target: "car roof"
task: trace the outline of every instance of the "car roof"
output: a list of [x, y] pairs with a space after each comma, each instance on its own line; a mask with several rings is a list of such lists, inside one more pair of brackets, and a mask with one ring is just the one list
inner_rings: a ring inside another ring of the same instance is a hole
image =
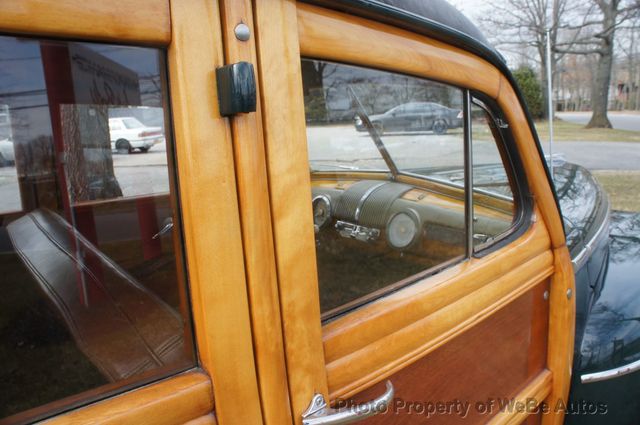
[[508, 73], [504, 58], [491, 44], [479, 29], [463, 14], [445, 0], [301, 0], [301, 1], [327, 7], [344, 12], [376, 20], [429, 36], [446, 43], [455, 45], [482, 57]]
[[465, 16], [453, 6], [444, 0], [371, 0], [371, 3], [379, 3], [388, 5], [419, 16], [463, 33], [489, 47], [491, 46], [487, 39], [479, 29]]

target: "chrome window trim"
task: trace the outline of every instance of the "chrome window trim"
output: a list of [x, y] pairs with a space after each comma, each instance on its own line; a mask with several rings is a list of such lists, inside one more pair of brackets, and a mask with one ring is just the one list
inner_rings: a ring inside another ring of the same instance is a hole
[[581, 384], [590, 383], [608, 380], [633, 373], [640, 370], [640, 360], [631, 363], [617, 368], [611, 369], [604, 371], [586, 374], [581, 375]]
[[579, 271], [586, 263], [590, 257], [593, 250], [603, 239], [609, 237], [609, 229], [611, 208], [610, 209], [610, 204], [607, 208], [606, 217], [594, 235], [585, 245], [582, 249], [572, 260], [572, 264], [575, 272]]

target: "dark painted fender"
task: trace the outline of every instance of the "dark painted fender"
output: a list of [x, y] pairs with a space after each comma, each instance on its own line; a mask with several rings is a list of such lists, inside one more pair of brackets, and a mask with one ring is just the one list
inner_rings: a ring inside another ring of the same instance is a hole
[[[582, 383], [582, 376], [593, 373], [613, 370], [640, 360], [640, 213], [612, 212], [610, 218], [608, 245], [594, 251], [590, 261], [576, 272], [577, 299], [576, 348], [569, 406], [575, 408], [566, 415], [566, 424], [640, 424], [640, 371], [598, 382]], [[597, 266], [600, 258], [604, 259], [598, 268]]]

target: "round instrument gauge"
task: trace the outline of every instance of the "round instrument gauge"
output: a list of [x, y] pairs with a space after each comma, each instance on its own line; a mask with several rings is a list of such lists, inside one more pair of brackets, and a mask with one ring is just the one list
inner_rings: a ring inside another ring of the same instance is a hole
[[390, 219], [387, 225], [386, 234], [389, 245], [393, 248], [401, 250], [409, 247], [416, 241], [419, 234], [420, 222], [416, 212], [412, 210], [399, 212]]
[[321, 228], [328, 223], [331, 219], [331, 204], [328, 196], [321, 195], [314, 198], [312, 202], [314, 224], [318, 229]]

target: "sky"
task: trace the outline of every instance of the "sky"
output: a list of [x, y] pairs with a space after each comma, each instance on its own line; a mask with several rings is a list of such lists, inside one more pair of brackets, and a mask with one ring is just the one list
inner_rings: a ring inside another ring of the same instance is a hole
[[447, 0], [450, 4], [454, 5], [457, 9], [464, 13], [475, 25], [479, 27], [478, 19], [487, 8], [486, 0]]

